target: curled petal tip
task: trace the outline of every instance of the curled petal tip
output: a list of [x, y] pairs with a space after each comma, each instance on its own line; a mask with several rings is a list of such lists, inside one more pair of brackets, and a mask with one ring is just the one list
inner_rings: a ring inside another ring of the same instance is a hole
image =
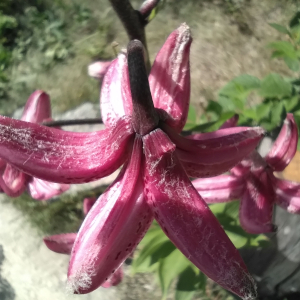
[[95, 203], [97, 199], [94, 197], [90, 197], [92, 198], [85, 198], [83, 201], [83, 211], [86, 216], [90, 210]]
[[65, 234], [62, 234], [44, 237], [43, 240], [45, 244], [51, 251], [62, 254], [70, 254], [77, 235], [76, 233], [69, 233]]
[[266, 162], [276, 171], [283, 171], [290, 162], [296, 153], [298, 140], [298, 130], [297, 125], [294, 119], [293, 114], [288, 113], [280, 132], [273, 146], [270, 151], [265, 158]]
[[128, 66], [126, 54], [120, 53], [117, 58], [113, 60], [107, 70], [102, 83], [100, 102], [102, 119], [106, 126], [111, 126], [121, 117], [125, 115], [131, 115], [132, 111], [132, 106], [128, 72]]
[[108, 69], [111, 64], [111, 61], [99, 61], [93, 63], [88, 66], [88, 75], [97, 79], [102, 79], [106, 73]]
[[238, 120], [239, 120], [239, 116], [240, 115], [236, 114], [234, 116], [226, 121], [221, 125], [219, 129], [223, 129], [237, 126]]
[[40, 123], [45, 120], [51, 118], [51, 109], [50, 98], [48, 94], [41, 90], [37, 90], [31, 94], [27, 101], [22, 115], [21, 120], [28, 122], [36, 123]]
[[187, 118], [190, 98], [190, 73], [189, 56], [192, 39], [189, 27], [184, 23], [179, 28], [172, 32], [156, 57], [149, 76], [149, 83], [155, 107], [163, 110], [166, 112], [165, 121], [178, 132], [180, 132], [184, 126]]

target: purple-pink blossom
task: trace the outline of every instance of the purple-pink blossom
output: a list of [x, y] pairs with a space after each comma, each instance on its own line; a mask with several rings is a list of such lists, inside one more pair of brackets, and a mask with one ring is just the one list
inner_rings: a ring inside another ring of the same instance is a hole
[[[75, 241], [78, 233], [63, 233], [65, 234], [60, 234], [49, 236], [44, 237], [44, 243], [51, 251], [62, 254], [66, 254], [70, 255]], [[118, 285], [122, 281], [123, 277], [123, 268], [121, 265], [116, 272], [109, 277], [101, 286], [107, 288]], [[92, 197], [90, 198], [85, 198], [83, 202], [83, 210], [85, 217], [87, 214], [95, 203], [97, 198]]]
[[45, 180], [63, 183], [79, 183], [91, 181], [108, 175], [123, 166], [117, 178], [96, 202], [86, 217], [77, 235], [72, 250], [68, 273], [68, 288], [75, 293], [89, 293], [103, 284], [120, 266], [136, 247], [155, 218], [165, 233], [181, 252], [204, 273], [223, 287], [245, 299], [254, 299], [256, 294], [254, 282], [238, 252], [205, 202], [193, 186], [187, 175], [200, 172], [202, 176], [222, 174], [252, 152], [265, 132], [259, 127], [251, 128], [247, 127], [227, 128], [211, 133], [202, 134], [199, 139], [185, 138], [179, 134], [184, 126], [187, 118], [190, 90], [189, 50], [192, 41], [189, 28], [184, 23], [170, 35], [156, 57], [148, 79], [144, 62], [143, 44], [136, 40], [129, 43], [126, 54], [122, 53], [111, 64], [103, 80], [101, 96], [101, 110], [106, 129], [98, 132], [86, 133], [67, 132], [0, 116], [0, 156], [22, 171]]
[[[31, 196], [33, 198], [37, 200], [47, 200], [68, 190], [70, 185], [66, 184], [63, 184], [46, 181], [34, 177], [24, 173], [13, 166], [0, 159], [0, 169], [1, 173], [0, 180], [0, 189], [10, 197], [16, 197], [22, 194], [26, 189]], [[36, 123], [40, 123], [51, 119], [51, 108], [49, 95], [40, 90], [38, 90], [31, 94], [26, 103], [21, 119], [22, 121]]]
[[298, 130], [293, 115], [289, 113], [284, 122], [281, 131], [270, 151], [264, 159], [256, 150], [230, 170], [230, 175], [221, 175], [216, 177], [203, 179], [195, 179], [192, 183], [207, 203], [216, 203], [225, 202], [237, 199], [241, 199], [239, 215], [241, 225], [247, 232], [256, 234], [270, 232], [276, 229], [272, 221], [274, 204], [276, 204], [292, 213], [300, 213], [300, 183], [293, 182], [277, 178], [272, 172], [283, 171], [290, 162], [295, 154], [297, 148], [298, 136]]

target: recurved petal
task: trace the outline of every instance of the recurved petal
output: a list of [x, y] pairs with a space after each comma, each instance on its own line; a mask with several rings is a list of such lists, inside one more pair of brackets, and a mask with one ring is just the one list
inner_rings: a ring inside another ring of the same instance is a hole
[[283, 208], [289, 212], [295, 214], [299, 214], [300, 212], [300, 183], [285, 180], [276, 178], [274, 176], [273, 181], [274, 187], [276, 195], [276, 202], [279, 206]]
[[141, 177], [141, 171], [142, 147], [141, 138], [137, 135], [130, 161], [126, 164], [118, 177], [105, 193], [99, 198], [90, 211], [85, 219], [83, 224], [80, 229], [72, 251], [68, 274], [68, 283], [69, 287], [73, 292], [82, 294], [91, 292], [105, 282], [120, 266], [131, 253], [144, 235], [150, 225], [153, 218], [150, 210], [144, 198], [143, 187], [143, 183]]
[[97, 199], [95, 197], [91, 197], [89, 198], [85, 198], [83, 201], [83, 209], [84, 215], [87, 215], [90, 210], [95, 203]]
[[118, 285], [122, 280], [123, 278], [123, 268], [121, 265], [105, 282], [101, 285], [102, 287], [107, 288]]
[[272, 222], [273, 208], [275, 195], [273, 189], [272, 184], [266, 172], [262, 172], [259, 178], [250, 173], [247, 179], [244, 193], [241, 200], [239, 215], [241, 225], [245, 231], [254, 234], [259, 234], [263, 233], [272, 232], [276, 229]]
[[172, 32], [157, 55], [153, 64], [149, 77], [149, 83], [155, 107], [163, 110], [167, 112], [169, 116], [165, 121], [178, 132], [180, 132], [184, 126], [186, 122], [188, 112], [190, 95], [190, 74], [189, 57], [190, 47], [192, 40], [190, 30], [186, 24], [182, 24], [178, 29]]
[[15, 166], [22, 171], [38, 178], [52, 182], [67, 183], [80, 183], [92, 181], [108, 175], [117, 169], [123, 164], [127, 157], [131, 142], [130, 142], [133, 132], [129, 116], [121, 119], [113, 126], [107, 129], [101, 131], [84, 133], [73, 132], [69, 132], [43, 126], [37, 124], [20, 121], [0, 116], [0, 157]]
[[50, 99], [48, 94], [41, 90], [37, 90], [31, 94], [27, 101], [22, 115], [21, 120], [28, 122], [39, 123], [47, 119], [51, 118], [51, 108]]
[[200, 196], [187, 177], [175, 153], [175, 146], [161, 130], [158, 129], [143, 137], [144, 143], [144, 150], [146, 158], [145, 169], [145, 188], [147, 199], [152, 208], [155, 217], [166, 234], [180, 251], [205, 274], [220, 285], [238, 295], [244, 299], [254, 299], [256, 295], [254, 282], [247, 270], [245, 265], [237, 250], [227, 236], [221, 226], [204, 201]]
[[226, 202], [241, 198], [243, 192], [244, 186], [244, 177], [237, 177], [230, 175], [221, 175], [212, 178], [208, 178], [204, 179], [200, 178], [192, 181], [193, 186], [194, 186], [206, 203], [219, 203]]
[[235, 127], [226, 129], [222, 129], [214, 132], [191, 135], [186, 138], [174, 132], [174, 130], [165, 124], [161, 124], [161, 128], [165, 131], [176, 145], [178, 149], [178, 157], [183, 161], [193, 162], [201, 164], [210, 165], [231, 161], [234, 162], [233, 166], [243, 158], [251, 153], [263, 136], [264, 132], [262, 128], [258, 127]]
[[66, 191], [70, 188], [70, 184], [63, 184], [51, 182], [32, 177], [32, 178], [28, 183], [28, 191], [32, 198], [38, 200], [46, 200], [50, 199], [55, 196], [59, 195]]
[[88, 66], [88, 75], [95, 78], [100, 79], [102, 79], [106, 73], [108, 69], [112, 62], [110, 61], [98, 61], [93, 63]]
[[125, 54], [121, 53], [116, 59], [112, 61], [104, 77], [101, 90], [101, 94], [100, 101], [102, 120], [106, 126], [111, 126], [121, 117], [125, 115], [131, 115], [132, 111], [132, 105], [130, 87], [129, 80], [127, 59]]
[[16, 197], [22, 194], [23, 192], [26, 188], [26, 184], [28, 181], [30, 177], [9, 164], [7, 164], [4, 172], [2, 178], [3, 178], [3, 182], [7, 189], [7, 193], [4, 189], [4, 191], [8, 196], [12, 197]]
[[273, 146], [270, 151], [265, 158], [266, 162], [276, 171], [283, 171], [290, 162], [294, 156], [297, 149], [298, 137], [298, 131], [297, 126], [294, 119], [293, 114], [288, 113], [281, 130]]
[[48, 236], [43, 238], [45, 244], [51, 251], [62, 254], [70, 254], [77, 235], [77, 233], [65, 233], [67, 234], [63, 234]]
[[[185, 170], [188, 176], [194, 178], [204, 178], [216, 176], [222, 174], [226, 172], [236, 165], [237, 161], [236, 159], [220, 163], [210, 164], [211, 165], [201, 164], [196, 163], [193, 161], [185, 161], [181, 160], [181, 163]], [[197, 155], [188, 155], [189, 153], [187, 152], [185, 157], [190, 159], [191, 160]], [[179, 155], [184, 153], [184, 151], [178, 151], [176, 152], [180, 154]]]
[[224, 129], [237, 126], [238, 120], [239, 120], [239, 116], [240, 115], [236, 114], [234, 116], [226, 121], [221, 125], [219, 129]]

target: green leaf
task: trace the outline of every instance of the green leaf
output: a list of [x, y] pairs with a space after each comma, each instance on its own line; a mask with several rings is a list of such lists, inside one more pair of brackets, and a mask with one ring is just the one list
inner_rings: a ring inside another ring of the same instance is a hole
[[296, 50], [293, 45], [289, 42], [285, 41], [277, 41], [269, 44], [268, 47], [272, 49], [276, 52], [276, 57], [288, 57], [292, 59], [297, 59], [297, 54]]
[[278, 31], [282, 33], [289, 34], [289, 32], [287, 28], [279, 24], [273, 23], [269, 23], [269, 25]]
[[[260, 87], [260, 80], [256, 77], [246, 74], [236, 77], [235, 77], [235, 78], [224, 86], [219, 92], [219, 95], [225, 96], [231, 99], [232, 100], [237, 99], [243, 103], [244, 104], [250, 92]], [[235, 105], [237, 105], [236, 102]]]
[[243, 115], [247, 117], [248, 118], [255, 120], [257, 120], [257, 118], [256, 109], [254, 108], [249, 108], [251, 109], [247, 109], [243, 110]]
[[291, 70], [295, 72], [299, 71], [300, 67], [300, 64], [298, 59], [294, 59], [289, 57], [285, 57], [284, 60], [286, 64], [289, 68]]
[[191, 130], [189, 129], [196, 126], [197, 118], [196, 110], [194, 106], [190, 105], [189, 108], [188, 114], [187, 121], [185, 125], [184, 130]]
[[260, 92], [260, 95], [267, 98], [281, 98], [287, 96], [291, 96], [292, 92], [292, 87], [291, 83], [287, 82], [283, 77], [278, 74], [274, 73], [267, 75], [262, 81]]
[[215, 101], [210, 100], [209, 99], [208, 104], [205, 110], [207, 111], [205, 112], [213, 112], [218, 116], [220, 116], [222, 114], [223, 108], [219, 103]]
[[190, 130], [196, 132], [208, 132], [217, 130], [225, 121], [231, 118], [234, 114], [234, 112], [225, 112], [227, 113], [223, 113], [217, 121], [209, 122], [210, 123], [201, 124], [191, 128]]
[[191, 300], [193, 297], [196, 291], [196, 286], [199, 280], [199, 278], [192, 268], [190, 267], [189, 267], [181, 273], [178, 280], [175, 292], [175, 300]]
[[268, 117], [269, 114], [271, 109], [272, 104], [267, 103], [263, 103], [256, 106], [256, 110], [257, 120], [259, 121], [264, 118]]
[[282, 121], [285, 117], [286, 116], [286, 112], [285, 107], [283, 102], [278, 102], [273, 104], [272, 109], [270, 115], [271, 119], [271, 123], [274, 127], [274, 128], [280, 125], [281, 125]]
[[283, 101], [285, 108], [287, 112], [294, 112], [292, 111], [300, 105], [300, 100], [298, 95], [295, 96], [288, 99], [286, 99]]
[[298, 11], [293, 17], [290, 21], [289, 23], [289, 27], [292, 28], [299, 25], [300, 23], [300, 11]]
[[248, 238], [240, 234], [226, 230], [225, 229], [226, 234], [227, 234], [231, 241], [237, 249], [244, 247], [247, 243]]
[[170, 255], [160, 261], [159, 270], [158, 269], [159, 274], [159, 278], [163, 294], [163, 299], [165, 299], [167, 295], [170, 285], [175, 278], [188, 267], [189, 267], [191, 263], [190, 262], [178, 249], [175, 249]]
[[134, 259], [132, 263], [132, 268], [134, 273], [141, 272], [145, 272], [154, 263], [152, 260], [152, 255], [165, 243], [170, 241], [167, 237], [160, 228], [161, 227], [157, 227], [149, 230], [140, 244], [143, 247], [141, 251], [137, 252], [138, 254]]

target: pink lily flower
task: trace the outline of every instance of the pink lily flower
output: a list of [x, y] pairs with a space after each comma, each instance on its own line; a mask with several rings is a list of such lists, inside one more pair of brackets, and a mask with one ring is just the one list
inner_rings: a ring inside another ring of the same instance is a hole
[[[47, 200], [68, 190], [70, 185], [66, 184], [60, 184], [39, 179], [28, 175], [22, 172], [13, 166], [7, 163], [1, 159], [0, 166], [2, 176], [0, 176], [0, 186], [3, 192], [12, 198], [21, 195], [26, 188], [33, 199], [40, 200]], [[40, 123], [51, 118], [51, 108], [49, 96], [44, 92], [40, 90], [36, 90], [29, 98], [25, 106], [21, 120], [27, 122], [36, 123]]]
[[295, 154], [297, 148], [298, 136], [298, 129], [292, 114], [288, 114], [279, 135], [269, 153], [263, 159], [257, 151], [253, 151], [248, 157], [240, 162], [230, 171], [231, 175], [222, 175], [207, 179], [197, 179], [192, 182], [194, 186], [207, 203], [218, 203], [225, 202], [241, 198], [239, 216], [241, 225], [245, 231], [255, 234], [270, 232], [274, 231], [276, 227], [272, 224], [273, 210], [274, 205], [277, 204], [291, 213], [300, 213], [300, 183], [293, 182], [276, 178], [273, 173], [275, 171], [283, 171], [290, 162]]
[[123, 165], [121, 172], [111, 186], [99, 198], [86, 217], [78, 233], [72, 250], [68, 273], [68, 285], [70, 290], [76, 293], [89, 293], [104, 283], [120, 266], [136, 247], [149, 227], [154, 216], [168, 237], [202, 272], [222, 286], [245, 299], [255, 299], [255, 285], [240, 255], [207, 205], [190, 182], [185, 162], [189, 163], [189, 168], [193, 170], [192, 159], [196, 158], [195, 170], [199, 170], [200, 166], [209, 166], [211, 174], [219, 173], [221, 168], [227, 170], [253, 151], [264, 133], [260, 127], [253, 128], [243, 127], [222, 129], [212, 133], [204, 134], [197, 140], [182, 137], [178, 134], [184, 126], [187, 116], [190, 90], [189, 53], [191, 38], [189, 29], [184, 23], [169, 36], [156, 58], [148, 80], [144, 63], [143, 45], [136, 40], [129, 43], [127, 57], [123, 54], [113, 61], [104, 78], [101, 99], [102, 116], [107, 128], [99, 132], [85, 133], [66, 132], [0, 116], [0, 156], [27, 173], [45, 180], [66, 183], [79, 183], [91, 181], [108, 175]]
[[[58, 253], [71, 255], [72, 248], [77, 236], [77, 233], [67, 233], [65, 234], [61, 234], [44, 237], [43, 241], [48, 248], [52, 251]], [[118, 285], [122, 281], [123, 277], [123, 269], [121, 265], [117, 271], [108, 278], [101, 286], [107, 288]], [[85, 198], [83, 202], [83, 210], [85, 217], [87, 214], [95, 203], [97, 198]]]

